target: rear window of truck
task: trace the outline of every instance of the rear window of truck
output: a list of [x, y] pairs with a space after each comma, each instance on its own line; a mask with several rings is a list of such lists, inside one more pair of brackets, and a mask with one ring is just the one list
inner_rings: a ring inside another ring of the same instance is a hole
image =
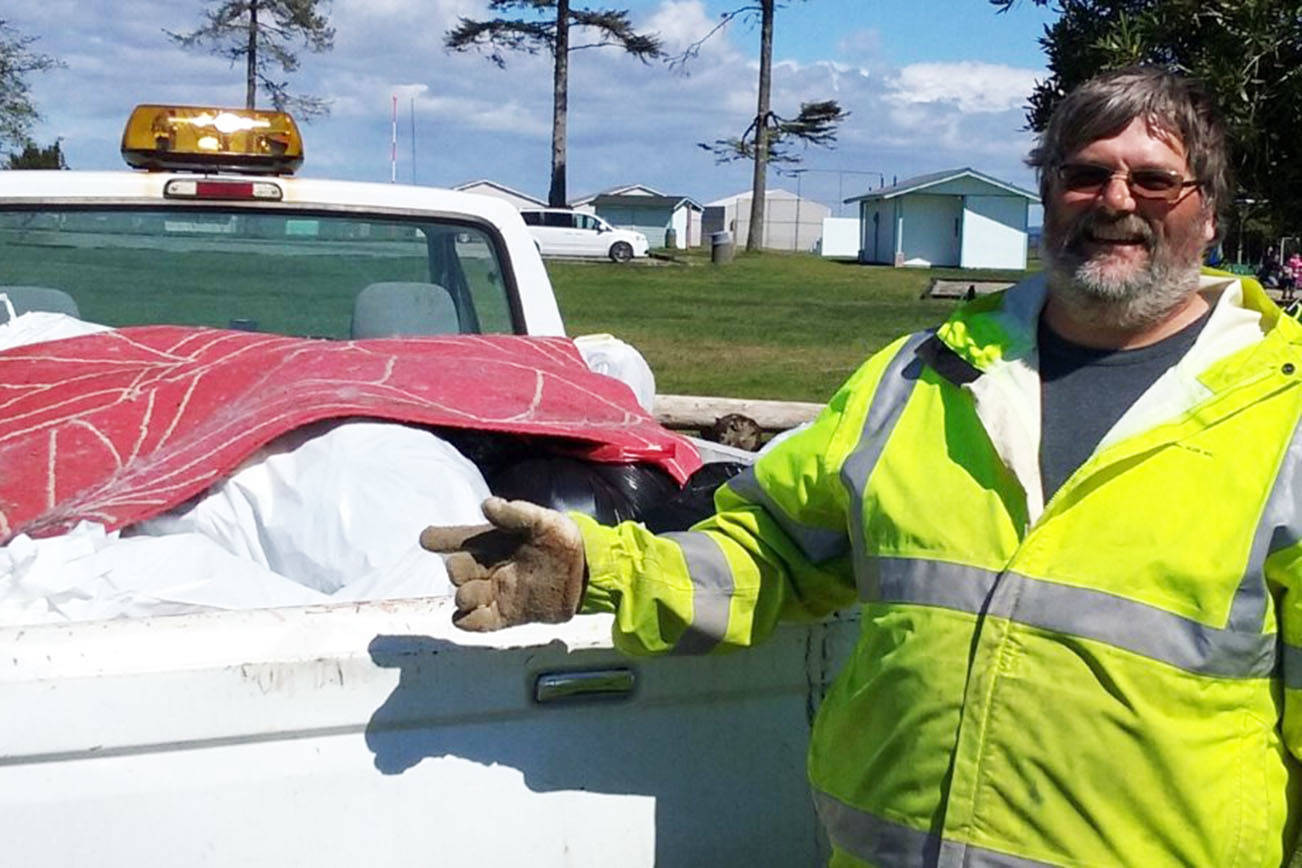
[[389, 323], [400, 322], [402, 334], [513, 333], [519, 331], [498, 239], [485, 228], [451, 222], [330, 214], [171, 208], [79, 208], [0, 210], [0, 294], [9, 286], [16, 297], [24, 287], [52, 288], [71, 297], [81, 319], [113, 326], [171, 324], [234, 328], [325, 338], [376, 337]]

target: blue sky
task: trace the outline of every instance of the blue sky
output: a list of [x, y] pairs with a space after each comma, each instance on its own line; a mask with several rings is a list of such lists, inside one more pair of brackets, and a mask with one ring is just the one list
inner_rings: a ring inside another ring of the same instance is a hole
[[[1023, 129], [1025, 101], [1035, 80], [1046, 75], [1037, 39], [1051, 14], [1026, 0], [1003, 16], [982, 0], [796, 0], [777, 13], [773, 109], [794, 115], [802, 101], [835, 97], [850, 114], [834, 150], [807, 150], [802, 193], [831, 205], [871, 184], [869, 170], [897, 178], [967, 165], [1028, 189], [1035, 183], [1022, 161], [1033, 140]], [[478, 55], [443, 52], [442, 36], [459, 16], [486, 17], [488, 0], [336, 0], [327, 8], [339, 33], [332, 53], [304, 54], [293, 87], [332, 100], [332, 116], [306, 127], [307, 158], [302, 175], [389, 181], [391, 98], [400, 97], [399, 180], [442, 186], [487, 177], [534, 195], [545, 195], [548, 184], [551, 91], [549, 59], [515, 54], [502, 71]], [[606, 50], [578, 52], [573, 56], [570, 103], [569, 194], [573, 198], [617, 185], [639, 183], [706, 203], [749, 187], [749, 168], [742, 164], [719, 165], [695, 143], [741, 133], [754, 110], [758, 28], [739, 21], [711, 39], [683, 75]], [[45, 0], [4, 12], [11, 24], [40, 39], [36, 48], [64, 59], [66, 68], [32, 77], [33, 94], [45, 118], [35, 132], [39, 142], [59, 137], [74, 169], [118, 169], [121, 126], [135, 103], [241, 104], [243, 71], [214, 56], [177, 48], [161, 31], [193, 28], [203, 4], [197, 0]], [[669, 49], [680, 49], [713, 27], [720, 13], [737, 5], [719, 0], [624, 0], [637, 27], [659, 33]], [[793, 179], [774, 174], [769, 184], [794, 189]], [[415, 120], [415, 159], [412, 155], [412, 115]]]
[[[877, 49], [886, 61], [900, 66], [910, 63], [959, 59], [1035, 67], [1043, 65], [1043, 55], [1037, 41], [1044, 25], [1055, 19], [1053, 13], [1026, 0], [1008, 13], [1000, 14], [984, 0], [906, 0], [795, 0], [779, 11], [775, 33], [775, 53], [810, 63], [823, 58], [843, 40], [853, 41], [855, 34], [873, 33], [877, 38]], [[720, 13], [737, 5], [713, 0], [705, 5], [711, 12]]]

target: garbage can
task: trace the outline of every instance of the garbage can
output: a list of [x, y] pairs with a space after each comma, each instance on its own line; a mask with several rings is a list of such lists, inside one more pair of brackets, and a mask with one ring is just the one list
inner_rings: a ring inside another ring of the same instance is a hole
[[676, 230], [672, 227], [668, 227], [665, 232], [664, 243], [664, 247], [671, 250], [677, 247], [677, 237]]
[[727, 231], [711, 232], [711, 260], [713, 264], [723, 264], [731, 261], [734, 253], [734, 246], [731, 233]]

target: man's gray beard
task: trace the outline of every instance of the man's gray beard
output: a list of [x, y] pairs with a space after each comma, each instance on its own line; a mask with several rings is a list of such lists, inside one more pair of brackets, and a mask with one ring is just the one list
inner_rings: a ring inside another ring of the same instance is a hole
[[1172, 262], [1174, 252], [1160, 242], [1149, 242], [1147, 265], [1124, 276], [1106, 276], [1100, 257], [1082, 257], [1068, 250], [1054, 250], [1047, 244], [1042, 253], [1046, 263], [1048, 289], [1062, 305], [1070, 310], [1078, 321], [1101, 327], [1128, 329], [1141, 328], [1161, 321], [1184, 302], [1199, 285], [1200, 261], [1196, 257], [1184, 262]]

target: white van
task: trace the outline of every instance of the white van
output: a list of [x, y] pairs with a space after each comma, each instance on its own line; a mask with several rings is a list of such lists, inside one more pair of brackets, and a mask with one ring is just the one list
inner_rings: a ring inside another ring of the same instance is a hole
[[523, 209], [521, 215], [543, 256], [607, 256], [615, 262], [626, 262], [634, 257], [648, 256], [649, 242], [645, 235], [636, 231], [614, 228], [599, 217], [566, 209]]

